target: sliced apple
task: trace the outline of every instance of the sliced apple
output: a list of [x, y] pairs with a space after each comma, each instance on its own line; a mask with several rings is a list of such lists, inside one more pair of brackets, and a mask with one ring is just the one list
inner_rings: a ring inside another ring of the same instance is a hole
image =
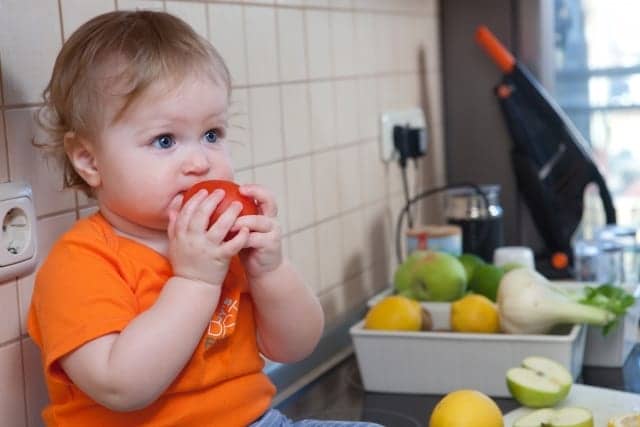
[[593, 416], [591, 412], [587, 409], [578, 407], [566, 407], [557, 410], [549, 408], [540, 409], [519, 418], [514, 422], [513, 427], [594, 427]]
[[512, 368], [507, 371], [506, 378], [508, 388], [513, 397], [521, 404], [528, 407], [539, 408], [553, 406], [565, 398], [569, 392], [573, 382], [573, 378], [569, 372], [565, 367], [554, 361], [545, 357], [536, 356], [532, 356], [524, 359], [521, 367]]

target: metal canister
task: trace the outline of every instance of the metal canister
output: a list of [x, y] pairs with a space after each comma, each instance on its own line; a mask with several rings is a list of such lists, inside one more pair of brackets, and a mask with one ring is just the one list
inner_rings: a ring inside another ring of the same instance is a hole
[[446, 192], [445, 207], [445, 214], [448, 223], [460, 226], [462, 230], [462, 240], [463, 252], [476, 254], [488, 262], [492, 262], [494, 250], [503, 245], [503, 210], [499, 201], [500, 185], [486, 185], [480, 187], [486, 198], [486, 203], [484, 197], [473, 188], [467, 188], [451, 189]]

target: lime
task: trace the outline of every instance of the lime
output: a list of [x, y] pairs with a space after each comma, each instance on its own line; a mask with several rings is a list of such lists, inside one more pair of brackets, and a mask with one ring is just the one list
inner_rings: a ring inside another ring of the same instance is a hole
[[485, 264], [476, 268], [470, 283], [469, 284], [469, 288], [475, 293], [483, 295], [495, 302], [499, 285], [502, 278], [505, 273], [503, 269], [491, 264]]
[[471, 281], [474, 272], [477, 267], [485, 264], [484, 260], [478, 256], [474, 254], [470, 253], [464, 253], [457, 258], [462, 264], [465, 270], [467, 278], [467, 282]]

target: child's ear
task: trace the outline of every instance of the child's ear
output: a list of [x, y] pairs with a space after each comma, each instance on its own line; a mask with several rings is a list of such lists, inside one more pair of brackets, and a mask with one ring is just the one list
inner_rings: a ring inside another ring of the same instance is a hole
[[76, 172], [82, 177], [87, 184], [93, 188], [98, 187], [101, 181], [94, 154], [94, 148], [89, 141], [72, 131], [64, 133], [64, 148], [67, 155]]

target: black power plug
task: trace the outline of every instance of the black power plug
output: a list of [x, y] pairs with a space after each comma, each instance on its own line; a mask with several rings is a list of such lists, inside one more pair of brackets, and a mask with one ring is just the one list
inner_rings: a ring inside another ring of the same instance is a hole
[[402, 168], [406, 167], [407, 159], [411, 158], [416, 159], [425, 155], [426, 153], [426, 133], [424, 128], [412, 127], [409, 125], [402, 126], [396, 125], [393, 129], [393, 136], [394, 146], [399, 154], [399, 163]]

